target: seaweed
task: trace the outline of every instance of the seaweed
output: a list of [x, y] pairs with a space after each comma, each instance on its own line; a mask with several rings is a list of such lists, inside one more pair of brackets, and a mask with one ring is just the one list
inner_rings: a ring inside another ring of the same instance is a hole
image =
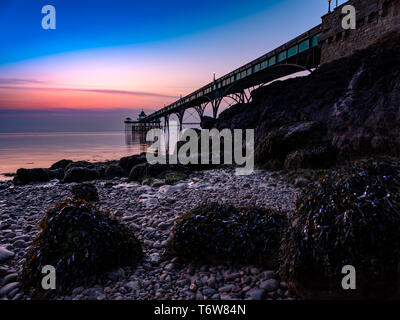
[[283, 236], [280, 254], [280, 274], [284, 279], [300, 286], [323, 284], [327, 290], [340, 286], [343, 266], [350, 265], [355, 266], [357, 273], [357, 286], [366, 292], [384, 283], [397, 283], [398, 265], [400, 261], [400, 168], [396, 162], [369, 159], [354, 162], [349, 166], [333, 170], [321, 177], [317, 187], [313, 185], [308, 186], [297, 200], [296, 211], [292, 216], [288, 228]]
[[177, 255], [189, 260], [214, 264], [220, 263], [227, 264], [247, 263], [262, 264], [273, 264], [278, 252], [281, 234], [287, 219], [284, 213], [255, 207], [239, 208], [212, 203], [201, 205], [188, 212], [176, 221], [172, 233], [171, 249]]
[[[120, 266], [136, 264], [143, 256], [141, 245], [134, 235], [117, 220], [106, 213], [102, 213], [92, 205], [82, 200], [73, 199], [64, 201], [47, 212], [39, 224], [40, 232], [27, 255], [22, 274], [22, 284], [24, 289], [31, 292], [33, 296], [39, 298], [69, 293], [74, 288], [94, 279], [100, 279], [103, 272], [108, 271]], [[41, 283], [43, 277], [42, 268], [47, 265], [52, 265], [56, 271], [56, 290], [42, 290]]]

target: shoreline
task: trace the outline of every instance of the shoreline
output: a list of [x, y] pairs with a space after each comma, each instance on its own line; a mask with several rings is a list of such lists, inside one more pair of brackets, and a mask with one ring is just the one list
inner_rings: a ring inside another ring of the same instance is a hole
[[[179, 181], [172, 185], [159, 185], [153, 187], [133, 182], [127, 182], [127, 178], [115, 178], [111, 180], [97, 180], [92, 182], [98, 189], [100, 200], [94, 204], [101, 210], [109, 212], [120, 219], [123, 224], [130, 228], [143, 243], [145, 258], [136, 268], [124, 267], [107, 274], [108, 280], [104, 283], [95, 283], [91, 286], [75, 288], [72, 294], [57, 299], [73, 300], [77, 299], [101, 300], [108, 299], [115, 300], [136, 299], [140, 300], [165, 299], [181, 300], [192, 299], [200, 300], [207, 299], [219, 300], [242, 299], [293, 299], [289, 292], [285, 283], [281, 283], [277, 275], [277, 270], [269, 270], [252, 265], [244, 266], [222, 266], [196, 265], [163, 255], [175, 219], [197, 205], [207, 202], [219, 202], [240, 207], [254, 204], [260, 206], [281, 209], [288, 211], [293, 210], [299, 190], [281, 179], [277, 173], [258, 170], [251, 176], [234, 176], [233, 169], [225, 168], [191, 173], [187, 179]], [[6, 294], [6, 299], [31, 299], [19, 290], [18, 277], [21, 271], [23, 260], [32, 240], [38, 233], [37, 224], [47, 210], [70, 196], [69, 190], [74, 183], [61, 183], [55, 179], [49, 182], [30, 184], [20, 186], [12, 185], [0, 192], [0, 198], [5, 199], [0, 203], [1, 221], [0, 247], [4, 247], [15, 253], [15, 257], [5, 263], [8, 275], [15, 287]], [[11, 283], [3, 284], [0, 292]]]

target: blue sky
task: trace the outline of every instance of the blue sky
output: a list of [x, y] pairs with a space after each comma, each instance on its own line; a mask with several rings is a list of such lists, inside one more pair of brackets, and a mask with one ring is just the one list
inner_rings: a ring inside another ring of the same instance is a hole
[[[62, 123], [60, 130], [93, 130], [91, 112], [98, 120], [99, 126], [117, 129], [121, 127], [121, 117], [134, 115], [139, 109], [154, 110], [173, 100], [175, 96], [188, 93], [209, 82], [213, 71], [220, 76], [269, 51], [320, 23], [320, 17], [327, 12], [327, 0], [272, 0], [268, 1], [254, 0], [241, 1], [237, 0], [144, 1], [112, 0], [0, 0], [0, 131], [21, 130], [35, 131], [46, 130], [45, 122]], [[41, 26], [41, 8], [49, 3], [56, 8], [57, 30], [43, 30]], [[82, 127], [76, 128], [76, 121], [78, 117]], [[91, 118], [86, 127], [83, 117]], [[121, 90], [133, 93], [118, 95]], [[42, 117], [31, 116], [39, 113]], [[49, 124], [47, 130], [53, 130]]]

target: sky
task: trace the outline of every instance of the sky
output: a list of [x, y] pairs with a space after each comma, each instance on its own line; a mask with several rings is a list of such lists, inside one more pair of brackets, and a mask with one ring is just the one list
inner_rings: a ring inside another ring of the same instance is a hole
[[[327, 12], [327, 0], [268, 0], [202, 0], [139, 1], [135, 0], [0, 0], [0, 132], [75, 131], [106, 131], [123, 129], [123, 118], [134, 117], [143, 109], [149, 113], [162, 107], [210, 82], [214, 71], [219, 77], [262, 55], [315, 26], [321, 22], [321, 16]], [[42, 28], [42, 8], [47, 4], [56, 8], [56, 30], [46, 30]]]

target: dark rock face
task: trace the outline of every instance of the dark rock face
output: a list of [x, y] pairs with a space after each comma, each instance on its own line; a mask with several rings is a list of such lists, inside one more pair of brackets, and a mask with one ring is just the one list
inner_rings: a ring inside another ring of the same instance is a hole
[[[326, 133], [326, 129], [324, 125], [318, 122], [312, 121], [305, 122], [303, 121], [285, 125], [271, 131], [264, 140], [257, 145], [256, 152], [256, 163], [262, 165], [271, 161], [274, 163], [278, 163], [277, 167], [282, 167], [282, 163], [289, 167], [293, 165], [300, 167], [312, 167], [317, 164], [319, 159], [312, 159], [319, 157], [321, 153], [328, 152], [327, 148], [321, 147], [319, 151], [313, 151], [312, 149], [319, 149], [314, 146], [320, 146], [326, 144], [323, 140]], [[311, 150], [306, 150], [310, 148]]]
[[200, 125], [202, 129], [211, 129], [215, 126], [216, 120], [216, 119], [207, 116], [203, 116], [201, 119], [201, 121]]
[[14, 183], [19, 184], [25, 184], [33, 182], [44, 182], [49, 181], [49, 175], [47, 170], [39, 168], [35, 169], [26, 169], [20, 168], [22, 169], [18, 169], [16, 175], [14, 179]]
[[121, 158], [119, 162], [119, 166], [125, 170], [126, 172], [130, 172], [133, 167], [139, 164], [145, 163], [146, 162], [146, 158], [145, 154], [140, 154], [142, 155], [135, 155]]
[[94, 201], [98, 201], [99, 199], [97, 189], [93, 184], [87, 183], [82, 183], [84, 184], [80, 184], [72, 186], [71, 191], [73, 197], [77, 199], [81, 199], [89, 202]]
[[[127, 265], [131, 266], [139, 262], [143, 255], [140, 243], [131, 232], [108, 214], [100, 212], [94, 207], [86, 202], [75, 200], [67, 200], [48, 211], [39, 225], [41, 232], [33, 242], [32, 249], [28, 252], [23, 269], [22, 280], [23, 288], [27, 291], [33, 290], [32, 294], [36, 297], [43, 298], [53, 295], [70, 293], [72, 289], [85, 283], [92, 283], [102, 277], [103, 272], [112, 270], [115, 268]], [[46, 265], [52, 265], [57, 269], [56, 290], [43, 290], [41, 284], [43, 278], [42, 269]]]
[[[400, 74], [397, 67], [400, 62], [400, 38], [396, 36], [375, 45], [350, 57], [324, 65], [307, 77], [274, 82], [268, 86], [259, 88], [252, 93], [253, 102], [246, 104], [238, 104], [221, 113], [215, 126], [219, 129], [228, 128], [254, 128], [256, 143], [258, 164], [267, 164], [272, 161], [279, 167], [302, 164], [309, 166], [318, 163], [321, 167], [321, 160], [303, 160], [312, 156], [316, 152], [304, 151], [300, 159], [293, 162], [293, 153], [286, 162], [286, 158], [289, 154], [298, 150], [312, 150], [323, 146], [327, 151], [323, 157], [318, 151], [317, 159], [324, 159], [336, 153], [339, 159], [349, 159], [378, 154], [387, 154], [396, 156], [400, 155]], [[291, 127], [308, 123], [319, 123], [320, 129], [311, 127], [309, 131], [299, 132], [298, 139], [280, 140]], [[325, 162], [322, 167], [330, 164]]]
[[170, 246], [172, 252], [188, 260], [211, 264], [220, 263], [226, 264], [237, 263], [253, 263], [271, 267], [275, 264], [279, 248], [281, 233], [285, 229], [286, 219], [285, 214], [271, 210], [253, 207], [243, 208], [237, 208], [230, 206], [225, 206], [213, 203], [200, 206], [190, 211], [177, 220], [173, 229]]
[[96, 170], [92, 169], [85, 168], [79, 167], [72, 167], [65, 172], [65, 174], [63, 182], [67, 183], [74, 182], [79, 182], [90, 181], [94, 180], [99, 179], [99, 174]]
[[[304, 189], [296, 204], [296, 211], [291, 217], [290, 226], [284, 234], [281, 244], [280, 269], [281, 276], [292, 284], [297, 294], [309, 298], [353, 298], [357, 297], [372, 298], [399, 297], [399, 277], [398, 266], [400, 262], [400, 215], [400, 168], [397, 162], [369, 160], [356, 162], [349, 167], [334, 169], [321, 179], [319, 186], [311, 185]], [[343, 279], [342, 268], [347, 265], [356, 267], [357, 281], [357, 290], [346, 291], [341, 288], [339, 279]]]
[[117, 165], [110, 165], [105, 169], [105, 173], [104, 174], [106, 179], [112, 179], [116, 177], [126, 177], [127, 175], [126, 171], [119, 166]]
[[64, 169], [70, 164], [74, 162], [72, 160], [68, 160], [64, 159], [62, 160], [61, 160], [53, 164], [50, 168], [52, 170], [60, 169]]

